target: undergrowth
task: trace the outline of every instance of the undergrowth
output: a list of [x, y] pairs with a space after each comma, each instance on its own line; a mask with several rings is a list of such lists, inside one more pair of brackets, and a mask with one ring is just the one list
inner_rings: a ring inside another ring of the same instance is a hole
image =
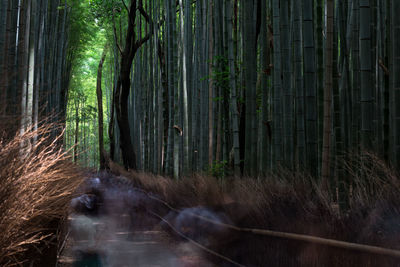
[[[60, 136], [54, 140], [49, 139], [52, 124], [37, 130], [28, 131], [21, 135], [17, 135], [10, 141], [0, 140], [0, 147], [0, 266], [28, 265], [33, 266], [54, 266], [57, 249], [57, 245], [61, 222], [63, 218], [67, 213], [67, 208], [73, 193], [81, 182], [83, 176], [68, 158], [66, 153], [57, 144], [61, 142]], [[40, 260], [46, 257], [45, 263]]]
[[[116, 164], [111, 164], [111, 171], [130, 179], [134, 185], [159, 195], [162, 199], [175, 208], [206, 206], [216, 210], [225, 212], [236, 226], [263, 229], [302, 234], [394, 249], [400, 249], [400, 183], [398, 174], [383, 161], [372, 153], [364, 153], [360, 156], [348, 155], [347, 161], [342, 163], [348, 184], [349, 209], [340, 211], [334, 196], [322, 188], [319, 183], [306, 174], [281, 169], [277, 174], [256, 179], [250, 178], [226, 177], [222, 180], [208, 175], [194, 175], [177, 180], [171, 180], [167, 178], [144, 173], [128, 172]], [[385, 256], [297, 241], [232, 231], [228, 239], [212, 247], [215, 251], [246, 266], [396, 266], [398, 259]], [[224, 261], [217, 263], [224, 266]]]
[[[348, 183], [348, 192], [349, 210], [339, 211], [338, 206], [331, 194], [321, 189], [319, 183], [305, 174], [282, 170], [277, 174], [256, 179], [252, 178], [228, 177], [217, 179], [209, 175], [193, 175], [177, 180], [155, 175], [124, 170], [120, 165], [110, 162], [111, 173], [127, 178], [132, 186], [139, 187], [155, 195], [173, 207], [179, 209], [188, 207], [205, 206], [216, 211], [224, 212], [235, 226], [242, 227], [264, 229], [303, 234], [400, 250], [400, 188], [399, 175], [383, 161], [371, 153], [364, 153], [360, 156], [349, 155], [341, 164]], [[60, 139], [51, 141], [47, 138], [51, 126], [35, 131], [30, 131], [7, 142], [0, 141], [0, 266], [26, 265], [43, 266], [43, 258], [50, 262], [48, 256], [56, 257], [58, 244], [62, 240], [61, 223], [67, 212], [68, 204], [84, 176], [58, 145]], [[211, 245], [211, 249], [245, 266], [396, 266], [399, 260], [377, 254], [370, 254], [298, 241], [231, 231], [225, 240], [217, 240]], [[230, 266], [217, 259], [212, 259], [220, 266]], [[30, 145], [35, 136], [39, 136], [34, 146]]]

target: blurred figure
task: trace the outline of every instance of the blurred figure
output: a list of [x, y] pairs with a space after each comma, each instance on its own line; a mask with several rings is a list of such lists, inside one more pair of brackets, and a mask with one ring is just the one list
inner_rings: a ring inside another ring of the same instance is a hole
[[[198, 206], [196, 207], [186, 208], [178, 213], [171, 211], [164, 219], [167, 221], [178, 231], [187, 237], [205, 246], [210, 246], [222, 243], [229, 233], [229, 229], [220, 224], [227, 224], [232, 225], [232, 221], [222, 212], [217, 212], [202, 206]], [[162, 221], [161, 226], [168, 231], [168, 225]]]
[[69, 217], [69, 224], [72, 240], [72, 248], [74, 256], [74, 266], [78, 267], [105, 266], [110, 267], [139, 266], [164, 266], [177, 267], [182, 266], [181, 261], [170, 248], [161, 243], [157, 238], [157, 231], [153, 231], [153, 227], [159, 225], [159, 219], [152, 215], [149, 211], [161, 212], [162, 216], [166, 215], [165, 207], [160, 208], [162, 204], [153, 200], [148, 194], [130, 184], [126, 178], [109, 175], [104, 175], [99, 178], [88, 178], [80, 189], [81, 195], [70, 201], [71, 213]]
[[71, 200], [71, 207], [74, 212], [70, 215], [69, 219], [71, 235], [73, 240], [73, 251], [75, 258], [74, 267], [97, 267], [104, 266], [101, 257], [101, 247], [100, 239], [104, 234], [104, 224], [98, 214], [99, 213], [98, 198], [94, 195], [84, 194]]

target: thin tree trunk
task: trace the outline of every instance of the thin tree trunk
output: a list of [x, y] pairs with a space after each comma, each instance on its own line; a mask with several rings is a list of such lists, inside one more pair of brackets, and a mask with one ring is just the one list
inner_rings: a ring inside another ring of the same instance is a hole
[[33, 102], [34, 86], [35, 64], [35, 44], [36, 40], [35, 27], [36, 19], [37, 17], [35, 13], [37, 10], [35, 1], [32, 2], [31, 11], [33, 16], [30, 17], [31, 21], [30, 20], [31, 27], [30, 27], [29, 50], [28, 74], [27, 89], [27, 95], [26, 118], [26, 127], [29, 128], [32, 126], [33, 116]]
[[103, 111], [102, 90], [101, 86], [102, 80], [102, 74], [103, 64], [105, 60], [107, 51], [107, 43], [103, 50], [103, 54], [102, 55], [98, 66], [96, 90], [98, 107], [98, 125], [99, 147], [99, 158], [100, 170], [102, 170], [108, 168], [108, 164], [106, 161], [104, 147], [104, 143], [103, 138], [104, 140], [103, 131]]
[[360, 0], [359, 4], [360, 10], [360, 51], [361, 89], [361, 134], [362, 148], [370, 151], [373, 147], [373, 138], [374, 98], [374, 89], [372, 83], [371, 50], [371, 31], [370, 7], [369, 0]]
[[327, 33], [324, 29], [324, 1], [316, 1], [316, 13], [315, 18], [316, 24], [314, 25], [316, 29], [315, 35], [316, 37], [316, 50], [317, 82], [317, 94], [318, 116], [318, 162], [320, 174], [322, 175], [322, 167], [323, 141], [324, 109], [324, 90], [325, 86], [324, 81], [324, 33]]
[[26, 1], [26, 12], [23, 16], [24, 22], [25, 20], [24, 41], [21, 50], [23, 50], [23, 58], [21, 63], [22, 68], [21, 75], [22, 79], [21, 86], [22, 91], [21, 100], [21, 125], [20, 134], [23, 135], [26, 129], [27, 113], [26, 109], [27, 99], [27, 80], [28, 74], [27, 76], [28, 69], [29, 63], [28, 65], [29, 45], [30, 27], [31, 1]]
[[333, 49], [333, 24], [334, 4], [334, 0], [327, 0], [326, 6], [327, 18], [326, 43], [325, 54], [326, 54], [325, 65], [325, 72], [324, 105], [324, 112], [323, 143], [322, 166], [321, 175], [322, 173], [322, 185], [324, 190], [328, 190], [328, 184], [330, 180], [330, 171], [331, 165], [330, 166], [331, 135], [331, 116], [332, 109], [331, 105], [332, 101], [332, 71]]
[[213, 18], [214, 14], [213, 5], [213, 1], [208, 1], [208, 18], [209, 16], [208, 26], [209, 30], [208, 31], [208, 70], [209, 75], [208, 92], [208, 166], [212, 166], [214, 158], [213, 157], [213, 81], [211, 76], [213, 72], [213, 59], [214, 55], [213, 46]]
[[0, 110], [0, 115], [3, 115], [5, 111], [6, 101], [6, 87], [4, 79], [5, 79], [4, 74], [4, 64], [5, 64], [4, 60], [8, 53], [4, 53], [4, 50], [7, 33], [6, 30], [7, 15], [8, 5], [8, 0], [1, 0], [0, 3], [0, 102], [1, 105]]
[[274, 88], [273, 99], [273, 128], [272, 132], [273, 152], [273, 157], [275, 166], [278, 166], [282, 164], [283, 158], [282, 130], [282, 96], [281, 63], [281, 56], [280, 23], [279, 0], [273, 0], [273, 45], [274, 49], [273, 72], [274, 72], [273, 79]]
[[306, 164], [307, 160], [306, 145], [305, 122], [305, 99], [303, 83], [302, 64], [302, 48], [303, 48], [301, 40], [302, 34], [302, 30], [301, 11], [302, 13], [301, 3], [298, 1], [294, 1], [293, 12], [294, 30], [293, 28], [294, 42], [294, 55], [295, 81], [296, 109], [296, 129], [297, 133], [296, 137], [297, 151], [297, 159], [298, 169], [305, 169]]
[[395, 102], [394, 117], [394, 134], [395, 138], [394, 147], [394, 166], [397, 166], [398, 169], [400, 165], [400, 110], [399, 106], [400, 104], [400, 75], [399, 77], [400, 69], [400, 18], [399, 14], [400, 10], [400, 1], [392, 1], [391, 15], [392, 23], [392, 46], [393, 68], [393, 81], [392, 79], [393, 87], [393, 97]]
[[[191, 9], [184, 9], [183, 0], [179, 0], [180, 10], [181, 35], [182, 57], [183, 64], [182, 65], [182, 89], [183, 111], [183, 130], [182, 134], [183, 142], [183, 164], [182, 168], [183, 172], [183, 176], [189, 172], [189, 134], [190, 136], [189, 127], [189, 119], [188, 104], [189, 100], [188, 95], [188, 89], [190, 82], [188, 79], [190, 71], [191, 70], [187, 68], [190, 66], [191, 58], [188, 58], [188, 50], [187, 36], [189, 35], [188, 30], [185, 26], [185, 21], [187, 24], [188, 18], [190, 15], [186, 12]], [[190, 4], [189, 2], [184, 4]]]
[[256, 72], [253, 70], [257, 67], [256, 64], [257, 60], [256, 53], [256, 36], [254, 18], [254, 9], [255, 1], [251, 0], [248, 1], [244, 1], [242, 9], [243, 11], [243, 36], [244, 40], [243, 45], [243, 55], [245, 102], [245, 116], [246, 120], [245, 125], [245, 153], [244, 174], [247, 175], [252, 176], [256, 175], [256, 171], [253, 167], [254, 161], [256, 162], [257, 153], [253, 145], [253, 138], [257, 139], [257, 133], [254, 131], [253, 126], [257, 121], [256, 104]]
[[303, 4], [303, 45], [304, 67], [303, 65], [304, 73], [304, 83], [306, 98], [305, 112], [306, 116], [306, 156], [307, 168], [311, 175], [316, 178], [318, 175], [318, 125], [317, 123], [318, 119], [317, 96], [317, 83], [316, 68], [315, 55], [316, 49], [315, 49], [314, 26], [314, 18], [313, 13], [314, 7], [313, 0], [305, 0]]
[[282, 66], [282, 88], [284, 96], [283, 97], [283, 147], [284, 151], [283, 153], [284, 165], [289, 168], [293, 168], [293, 155], [294, 151], [293, 138], [293, 108], [292, 77], [290, 70], [290, 60], [291, 54], [290, 43], [289, 17], [288, 13], [289, 5], [289, 0], [280, 0], [280, 16], [281, 46], [282, 52], [281, 56]]
[[232, 5], [230, 1], [228, 1], [227, 4], [228, 24], [227, 23], [228, 31], [228, 50], [229, 72], [229, 79], [231, 96], [231, 106], [232, 120], [233, 142], [233, 147], [234, 157], [233, 155], [234, 172], [236, 175], [240, 175], [240, 161], [239, 138], [239, 124], [238, 126], [239, 117], [237, 107], [237, 98], [236, 77], [235, 73], [234, 50], [233, 36], [232, 28], [233, 22], [232, 15], [233, 11], [232, 9]]
[[353, 9], [354, 16], [353, 19], [353, 31], [352, 54], [352, 69], [353, 75], [352, 86], [353, 90], [352, 95], [352, 123], [351, 128], [352, 142], [351, 140], [352, 149], [358, 150], [360, 143], [359, 133], [360, 131], [360, 116], [361, 112], [360, 95], [360, 67], [359, 44], [360, 44], [359, 39], [359, 0], [354, 0]]
[[74, 162], [77, 163], [78, 159], [78, 149], [79, 131], [79, 99], [75, 99], [75, 132], [74, 149]]

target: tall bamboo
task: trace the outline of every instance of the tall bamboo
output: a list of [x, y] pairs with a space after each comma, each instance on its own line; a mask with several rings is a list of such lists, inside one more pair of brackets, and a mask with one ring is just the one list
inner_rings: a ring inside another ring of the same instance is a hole
[[392, 94], [395, 104], [393, 113], [394, 121], [394, 137], [395, 135], [394, 144], [394, 166], [400, 166], [400, 110], [399, 106], [400, 104], [400, 78], [398, 74], [400, 73], [400, 17], [398, 12], [400, 12], [400, 1], [393, 1], [391, 9], [392, 39], [392, 47], [393, 69], [392, 67], [393, 78], [392, 82], [393, 86], [393, 94]]
[[301, 169], [305, 168], [305, 163], [307, 162], [306, 145], [305, 118], [305, 97], [303, 83], [303, 73], [302, 69], [303, 61], [303, 46], [301, 41], [302, 33], [302, 26], [301, 15], [302, 9], [300, 1], [294, 1], [293, 8], [293, 20], [294, 26], [293, 30], [294, 40], [294, 61], [295, 77], [294, 90], [296, 97], [296, 133], [297, 155], [297, 164]]
[[282, 79], [283, 101], [283, 142], [284, 154], [283, 152], [284, 165], [289, 168], [293, 168], [294, 141], [293, 121], [293, 106], [292, 77], [290, 69], [290, 60], [291, 54], [290, 43], [289, 14], [289, 0], [280, 0], [280, 19], [281, 43]]
[[371, 150], [373, 146], [373, 134], [374, 126], [373, 128], [374, 108], [374, 87], [372, 83], [372, 67], [370, 50], [371, 52], [371, 21], [370, 0], [359, 0], [360, 16], [360, 34], [359, 38], [360, 42], [360, 80], [361, 92], [360, 96], [361, 106], [361, 143], [364, 149]]
[[306, 121], [306, 149], [307, 167], [312, 176], [317, 177], [318, 173], [318, 134], [317, 121], [318, 117], [317, 100], [317, 81], [316, 68], [315, 53], [314, 22], [313, 10], [314, 8], [313, 0], [306, 0], [303, 4], [303, 36], [304, 72], [304, 84], [306, 99], [305, 111]]
[[253, 13], [255, 4], [254, 1], [243, 1], [243, 18], [244, 22], [243, 31], [244, 29], [243, 37], [245, 41], [243, 43], [243, 57], [245, 101], [245, 115], [246, 119], [245, 126], [245, 162], [244, 173], [247, 175], [255, 175], [255, 171], [252, 167], [252, 165], [256, 159], [257, 155], [256, 151], [253, 147], [253, 138], [257, 138], [256, 132], [253, 129], [253, 124], [257, 123], [256, 104], [256, 74], [253, 70], [256, 66], [254, 65], [256, 61], [256, 54], [255, 50], [256, 44], [256, 37], [255, 32], [254, 17]]
[[332, 89], [332, 72], [333, 50], [333, 24], [334, 4], [334, 0], [327, 0], [326, 6], [327, 20], [326, 36], [325, 55], [325, 67], [324, 78], [325, 82], [324, 95], [324, 103], [323, 142], [322, 165], [321, 175], [322, 177], [322, 184], [324, 189], [327, 190], [330, 179], [331, 141], [331, 117]]
[[273, 44], [274, 48], [273, 65], [273, 92], [273, 125], [272, 129], [273, 157], [274, 165], [281, 165], [283, 160], [283, 154], [282, 131], [282, 100], [281, 59], [281, 51], [280, 28], [280, 19], [279, 4], [279, 0], [274, 0], [272, 8], [273, 8]]
[[267, 1], [261, 1], [261, 15], [260, 38], [260, 55], [261, 67], [261, 82], [262, 102], [261, 107], [262, 113], [261, 118], [261, 134], [260, 138], [261, 142], [260, 153], [260, 170], [262, 176], [270, 169], [271, 151], [271, 138], [269, 117], [270, 115], [269, 103], [270, 93], [269, 81], [270, 71], [270, 44], [268, 40], [270, 36], [267, 23], [268, 9], [268, 5]]

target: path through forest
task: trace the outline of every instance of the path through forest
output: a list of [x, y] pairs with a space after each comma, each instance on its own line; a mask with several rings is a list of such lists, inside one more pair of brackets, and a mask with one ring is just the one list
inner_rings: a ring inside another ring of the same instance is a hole
[[135, 188], [128, 186], [121, 186], [121, 180], [116, 178], [104, 179], [94, 178], [88, 180], [84, 193], [72, 200], [71, 205], [71, 213], [68, 219], [68, 228], [65, 240], [65, 245], [59, 258], [59, 266], [108, 266], [112, 267], [135, 266], [167, 266], [175, 267], [180, 266], [184, 267], [195, 266], [214, 266], [204, 259], [203, 252], [193, 245], [185, 240], [172, 239], [168, 234], [158, 218], [151, 214], [154, 210], [154, 204], [148, 196]]
[[[175, 267], [206, 266], [215, 266], [204, 259], [199, 251], [194, 247], [188, 243], [168, 243], [164, 233], [161, 231], [137, 231], [135, 232], [126, 232], [116, 233], [118, 238], [106, 240], [102, 243], [102, 247], [107, 249], [100, 255], [92, 254], [92, 256], [85, 255], [85, 259], [80, 261], [81, 265], [87, 264], [87, 266], [116, 266], [120, 267], [129, 266], [155, 266]], [[64, 267], [73, 266], [76, 256], [75, 252], [73, 251], [74, 241], [69, 239], [64, 251], [58, 262], [58, 266]], [[100, 261], [100, 265], [97, 263]]]

